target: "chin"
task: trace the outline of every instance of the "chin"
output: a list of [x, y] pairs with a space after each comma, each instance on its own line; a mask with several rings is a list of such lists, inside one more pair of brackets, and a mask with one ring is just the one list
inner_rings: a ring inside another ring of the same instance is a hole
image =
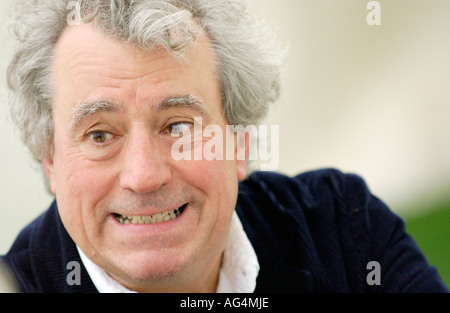
[[125, 285], [129, 282], [133, 284], [142, 285], [157, 284], [177, 280], [177, 277], [181, 276], [190, 263], [190, 258], [185, 255], [174, 255], [163, 250], [162, 252], [140, 253], [134, 256], [130, 256], [117, 260], [117, 266], [115, 266], [111, 273]]

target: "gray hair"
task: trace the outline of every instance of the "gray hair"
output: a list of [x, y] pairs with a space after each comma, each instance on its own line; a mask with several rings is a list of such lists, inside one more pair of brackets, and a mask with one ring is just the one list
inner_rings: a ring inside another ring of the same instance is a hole
[[146, 50], [162, 47], [167, 50], [175, 57], [180, 57], [195, 39], [199, 25], [209, 37], [216, 56], [218, 76], [223, 97], [223, 105], [224, 115], [231, 125], [257, 125], [267, 113], [269, 104], [275, 101], [279, 94], [280, 65], [284, 56], [284, 51], [278, 48], [271, 29], [249, 14], [243, 1], [233, 0], [78, 0], [78, 2], [67, 0], [19, 0], [18, 5], [18, 16], [14, 24], [14, 29], [19, 45], [8, 68], [7, 76], [8, 86], [12, 92], [10, 101], [12, 117], [18, 127], [23, 141], [36, 161], [40, 162], [51, 154], [53, 138], [52, 83], [51, 73], [54, 49], [58, 39], [63, 31], [68, 25], [69, 14], [75, 7], [79, 19], [85, 23], [94, 22], [108, 36], [122, 40]]

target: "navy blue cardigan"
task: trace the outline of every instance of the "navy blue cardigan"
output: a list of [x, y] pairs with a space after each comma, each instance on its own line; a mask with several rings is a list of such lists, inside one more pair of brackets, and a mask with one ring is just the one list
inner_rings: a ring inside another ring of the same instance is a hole
[[[404, 222], [382, 202], [370, 193], [364, 181], [358, 176], [351, 174], [344, 174], [336, 170], [325, 169], [304, 173], [292, 178], [280, 174], [268, 172], [256, 172], [240, 183], [239, 194], [236, 209], [245, 230], [256, 252], [260, 265], [260, 271], [255, 292], [348, 292], [353, 293], [370, 292], [449, 292], [434, 266], [430, 266], [425, 257], [411, 237], [405, 233]], [[64, 228], [59, 216], [55, 201], [48, 210], [29, 225], [20, 233], [9, 252], [3, 257], [15, 275], [23, 292], [97, 292], [80, 259], [74, 243]], [[67, 269], [67, 264], [72, 261], [81, 263], [81, 285], [71, 285], [67, 283], [66, 278], [72, 268]], [[380, 264], [380, 285], [368, 284], [366, 280], [373, 268], [366, 268], [371, 260]]]

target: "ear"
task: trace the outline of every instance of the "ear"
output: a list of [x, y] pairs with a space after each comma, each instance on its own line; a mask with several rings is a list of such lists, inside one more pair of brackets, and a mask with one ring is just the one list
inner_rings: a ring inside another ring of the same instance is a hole
[[247, 162], [249, 158], [250, 136], [249, 132], [244, 132], [244, 136], [236, 134], [237, 140], [235, 140], [236, 144], [235, 151], [235, 158], [237, 173], [238, 180], [241, 181], [245, 179], [247, 175], [248, 166]]
[[54, 195], [56, 192], [56, 188], [54, 170], [54, 162], [52, 158], [51, 157], [47, 157], [42, 160], [42, 165], [43, 163], [44, 170], [49, 180], [51, 190]]

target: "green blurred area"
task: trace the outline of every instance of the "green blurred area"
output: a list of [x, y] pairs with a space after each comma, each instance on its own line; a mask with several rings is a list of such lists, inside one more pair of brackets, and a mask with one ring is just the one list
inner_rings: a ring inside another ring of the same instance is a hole
[[406, 231], [413, 236], [419, 246], [425, 254], [430, 264], [436, 267], [447, 286], [450, 288], [450, 200], [441, 201], [433, 205], [425, 214], [418, 216], [404, 217], [406, 224]]

